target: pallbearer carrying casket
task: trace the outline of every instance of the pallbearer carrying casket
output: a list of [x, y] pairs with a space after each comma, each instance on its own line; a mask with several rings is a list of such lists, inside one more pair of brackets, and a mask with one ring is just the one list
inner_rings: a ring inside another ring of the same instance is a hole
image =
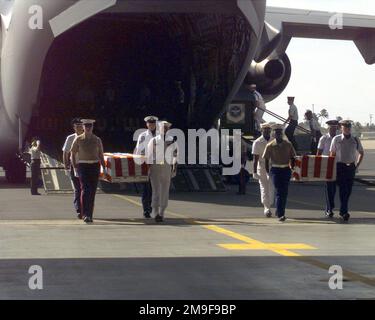
[[[148, 116], [144, 118], [147, 128], [147, 130], [140, 134], [138, 138], [136, 147], [133, 154], [145, 156], [148, 145], [151, 139], [155, 137], [157, 133], [157, 129], [156, 122], [158, 121], [158, 117], [154, 116]], [[151, 208], [152, 194], [152, 189], [151, 182], [149, 181], [143, 184], [142, 202], [143, 210], [143, 214], [145, 218], [151, 218], [152, 206]]]
[[[104, 174], [107, 175], [106, 170], [103, 152], [103, 147], [101, 139], [94, 134], [93, 133], [93, 127], [95, 120], [87, 119], [82, 119], [81, 121], [84, 129], [84, 133], [78, 136], [74, 141], [71, 150], [73, 167], [77, 170], [81, 185], [81, 215], [85, 222], [88, 223], [93, 222], [93, 215], [94, 205], [100, 171], [100, 165], [102, 165]], [[78, 156], [78, 164], [77, 161], [77, 154]]]
[[[330, 120], [326, 122], [329, 128], [329, 132], [321, 137], [318, 144], [317, 151], [317, 155], [321, 155], [328, 156], [330, 155], [330, 147], [333, 139], [337, 134], [338, 123], [339, 124], [338, 120]], [[325, 215], [331, 219], [334, 215], [333, 210], [335, 206], [334, 199], [335, 201], [336, 187], [336, 181], [327, 181], [325, 190], [326, 206]]]
[[264, 214], [267, 218], [272, 216], [271, 207], [274, 202], [274, 189], [272, 181], [269, 175], [266, 170], [265, 166], [265, 162], [262, 156], [267, 145], [271, 140], [271, 124], [267, 123], [264, 123], [260, 125], [262, 133], [262, 136], [261, 136], [255, 140], [252, 146], [252, 153], [254, 157], [253, 164], [253, 177], [258, 180], [260, 188], [261, 198], [261, 202], [264, 207]]
[[291, 170], [294, 166], [296, 153], [294, 147], [290, 142], [283, 139], [283, 125], [279, 124], [274, 124], [272, 128], [275, 134], [275, 139], [268, 143], [263, 154], [263, 157], [265, 161], [265, 167], [272, 180], [274, 186], [276, 197], [276, 214], [281, 222], [285, 221], [285, 210], [287, 202], [289, 184], [291, 177]]
[[149, 172], [152, 188], [152, 211], [156, 222], [163, 222], [164, 214], [168, 204], [170, 184], [172, 176], [174, 175], [176, 171], [178, 152], [178, 148], [177, 144], [171, 135], [168, 135], [168, 131], [172, 124], [166, 121], [161, 121], [159, 124], [160, 133], [149, 142], [148, 149], [148, 157], [147, 161], [150, 165]]
[[344, 222], [348, 221], [350, 217], [348, 210], [348, 204], [354, 181], [355, 173], [363, 159], [364, 155], [364, 150], [360, 141], [357, 137], [352, 137], [351, 130], [352, 125], [350, 120], [343, 120], [339, 122], [342, 133], [333, 138], [330, 149], [331, 156], [335, 156], [337, 163], [336, 167], [337, 169], [337, 184], [339, 188], [340, 202], [341, 202], [340, 209], [340, 215]]

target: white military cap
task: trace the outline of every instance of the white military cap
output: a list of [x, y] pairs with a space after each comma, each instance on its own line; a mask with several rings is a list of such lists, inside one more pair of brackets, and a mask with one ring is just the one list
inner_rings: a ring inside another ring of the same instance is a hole
[[273, 126], [269, 123], [263, 123], [260, 125], [261, 129], [266, 129], [267, 128], [271, 129], [272, 127]]
[[95, 120], [91, 119], [81, 119], [82, 124], [91, 124], [95, 123]]
[[339, 121], [334, 119], [335, 120], [330, 120], [326, 121], [326, 124], [330, 126], [337, 126], [339, 125]]
[[144, 121], [147, 122], [155, 122], [159, 120], [158, 117], [154, 116], [148, 116], [144, 118]]
[[172, 125], [173, 124], [167, 121], [160, 121], [159, 124], [161, 126], [166, 126], [171, 127]]
[[272, 129], [275, 130], [283, 130], [284, 129], [284, 125], [282, 124], [278, 124], [276, 123], [272, 125]]
[[347, 126], [351, 127], [352, 125], [352, 121], [350, 120], [342, 120], [338, 122], [340, 123], [339, 124], [342, 126]]

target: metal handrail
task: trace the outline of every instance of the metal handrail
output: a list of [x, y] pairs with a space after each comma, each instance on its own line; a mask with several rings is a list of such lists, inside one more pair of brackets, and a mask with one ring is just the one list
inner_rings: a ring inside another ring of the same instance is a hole
[[[286, 118], [284, 118], [281, 116], [269, 110], [260, 107], [256, 107], [259, 109], [265, 112], [281, 121], [285, 123], [289, 123]], [[308, 133], [306, 134], [311, 134], [311, 131], [299, 125], [297, 125], [296, 128], [303, 132]]]

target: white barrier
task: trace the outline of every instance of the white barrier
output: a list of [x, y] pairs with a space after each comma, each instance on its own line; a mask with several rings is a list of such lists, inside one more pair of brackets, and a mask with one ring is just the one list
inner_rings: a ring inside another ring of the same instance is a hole
[[361, 139], [366, 140], [375, 139], [375, 131], [371, 131], [369, 132], [362, 132], [361, 137]]

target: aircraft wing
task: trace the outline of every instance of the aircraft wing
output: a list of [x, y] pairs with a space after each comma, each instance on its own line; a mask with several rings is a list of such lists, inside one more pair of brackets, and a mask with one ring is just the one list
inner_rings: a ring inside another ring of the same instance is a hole
[[367, 64], [375, 64], [375, 16], [318, 11], [296, 9], [273, 7], [267, 7], [266, 12], [266, 23], [270, 24], [281, 33], [280, 42], [276, 50], [279, 53], [284, 53], [292, 37], [329, 39], [348, 40], [353, 40]]

